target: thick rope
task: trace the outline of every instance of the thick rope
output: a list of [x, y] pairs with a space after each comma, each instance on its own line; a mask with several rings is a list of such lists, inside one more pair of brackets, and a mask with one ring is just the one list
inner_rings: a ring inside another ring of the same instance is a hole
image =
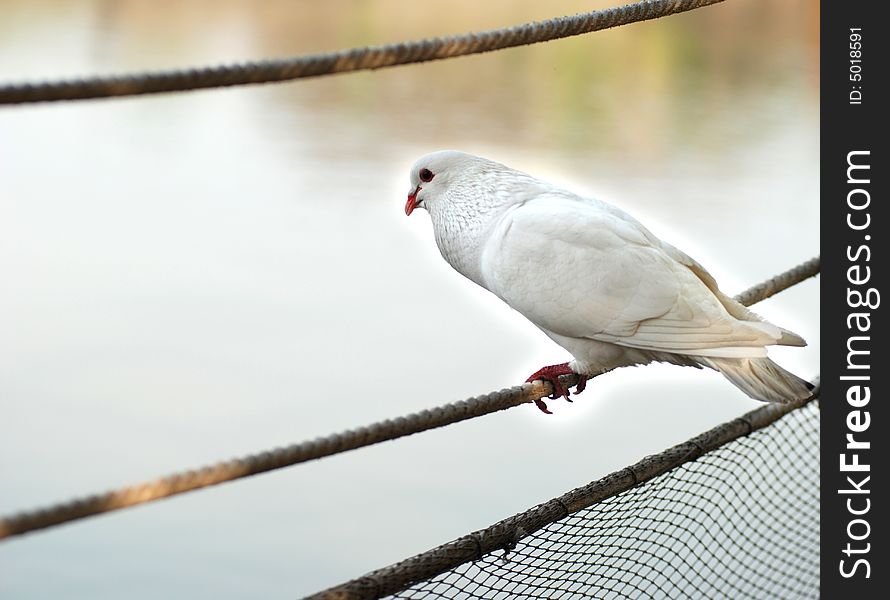
[[[444, 426], [538, 400], [552, 394], [552, 385], [540, 380], [382, 422], [305, 442], [219, 463], [201, 468], [44, 508], [0, 518], [0, 539], [136, 505], [328, 456]], [[748, 290], [737, 297], [747, 304], [752, 304], [819, 272], [819, 259], [815, 258]], [[560, 382], [570, 387], [578, 382], [578, 376], [563, 376]]]
[[16, 104], [138, 95], [286, 81], [352, 71], [369, 70], [480, 53], [574, 36], [640, 21], [649, 20], [714, 4], [724, 0], [648, 0], [615, 8], [595, 11], [500, 29], [372, 47], [356, 48], [335, 52], [248, 63], [52, 82], [0, 85], [0, 104]]
[[764, 282], [752, 287], [738, 295], [735, 299], [746, 306], [762, 301], [794, 285], [814, 276], [820, 272], [820, 257], [817, 256]]
[[509, 551], [522, 539], [544, 527], [597, 503], [617, 495], [680, 466], [739, 438], [766, 427], [792, 411], [799, 409], [818, 397], [821, 388], [817, 385], [811, 398], [786, 404], [770, 404], [745, 414], [658, 454], [649, 456], [632, 466], [621, 470], [501, 521], [483, 530], [477, 531], [420, 554], [348, 582], [307, 597], [303, 600], [373, 600], [400, 592], [417, 583], [428, 580], [468, 562], [478, 560], [485, 555], [498, 550]]

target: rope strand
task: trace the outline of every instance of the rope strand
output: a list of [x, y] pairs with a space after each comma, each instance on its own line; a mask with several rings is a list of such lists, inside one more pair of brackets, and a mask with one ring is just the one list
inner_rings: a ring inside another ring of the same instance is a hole
[[[81, 498], [42, 509], [15, 514], [0, 519], [0, 540], [9, 537], [124, 508], [328, 456], [444, 426], [503, 410], [549, 396], [552, 392], [552, 385], [541, 380], [476, 397], [301, 443], [219, 463], [104, 493]], [[816, 257], [745, 291], [735, 298], [748, 306], [817, 274], [821, 261]], [[578, 382], [577, 376], [561, 376], [561, 382], [568, 387]]]
[[480, 53], [559, 39], [687, 11], [717, 3], [724, 0], [648, 0], [613, 8], [493, 30], [371, 47], [346, 49], [341, 51], [256, 62], [73, 80], [0, 85], [0, 104], [16, 104], [129, 96], [286, 81], [363, 70], [369, 70]]

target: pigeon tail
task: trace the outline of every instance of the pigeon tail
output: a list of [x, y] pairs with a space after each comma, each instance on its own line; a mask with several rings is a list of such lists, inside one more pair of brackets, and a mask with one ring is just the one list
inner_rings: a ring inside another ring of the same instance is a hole
[[733, 384], [751, 398], [767, 402], [787, 403], [808, 398], [812, 395], [814, 385], [786, 370], [767, 357], [749, 358], [733, 358], [695, 357], [701, 364], [720, 372]]

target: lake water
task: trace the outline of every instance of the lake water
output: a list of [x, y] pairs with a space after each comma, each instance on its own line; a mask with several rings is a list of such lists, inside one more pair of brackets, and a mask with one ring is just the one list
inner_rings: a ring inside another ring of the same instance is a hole
[[[437, 253], [426, 213], [403, 214], [409, 167], [419, 154], [450, 147], [481, 154], [619, 205], [704, 264], [732, 294], [819, 253], [818, 12], [812, 2], [750, 0], [543, 45], [442, 62], [276, 85], [131, 99], [0, 108], [0, 515], [28, 509], [411, 412], [519, 383], [540, 366], [566, 360], [567, 354], [503, 304], [452, 271]], [[425, 434], [0, 543], [0, 596], [7, 598], [296, 597], [351, 578], [483, 527], [690, 437], [757, 406], [716, 374], [659, 365], [614, 372], [592, 382], [574, 404], [553, 401], [554, 417], [526, 406]], [[358, 1], [0, 1], [0, 81], [13, 81], [257, 59], [456, 33], [589, 10], [591, 2]], [[770, 355], [803, 377], [819, 373], [818, 280], [812, 280], [755, 307], [763, 316], [806, 337], [808, 349], [775, 349]]]

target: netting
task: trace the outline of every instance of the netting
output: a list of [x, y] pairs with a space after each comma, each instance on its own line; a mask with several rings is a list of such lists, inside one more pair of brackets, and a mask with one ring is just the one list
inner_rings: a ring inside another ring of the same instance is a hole
[[814, 401], [764, 428], [724, 445], [655, 478], [548, 525], [519, 541], [509, 554], [494, 552], [395, 594], [392, 598], [429, 599], [593, 598], [600, 600], [624, 598], [780, 598], [784, 600], [819, 597], [819, 409]]

